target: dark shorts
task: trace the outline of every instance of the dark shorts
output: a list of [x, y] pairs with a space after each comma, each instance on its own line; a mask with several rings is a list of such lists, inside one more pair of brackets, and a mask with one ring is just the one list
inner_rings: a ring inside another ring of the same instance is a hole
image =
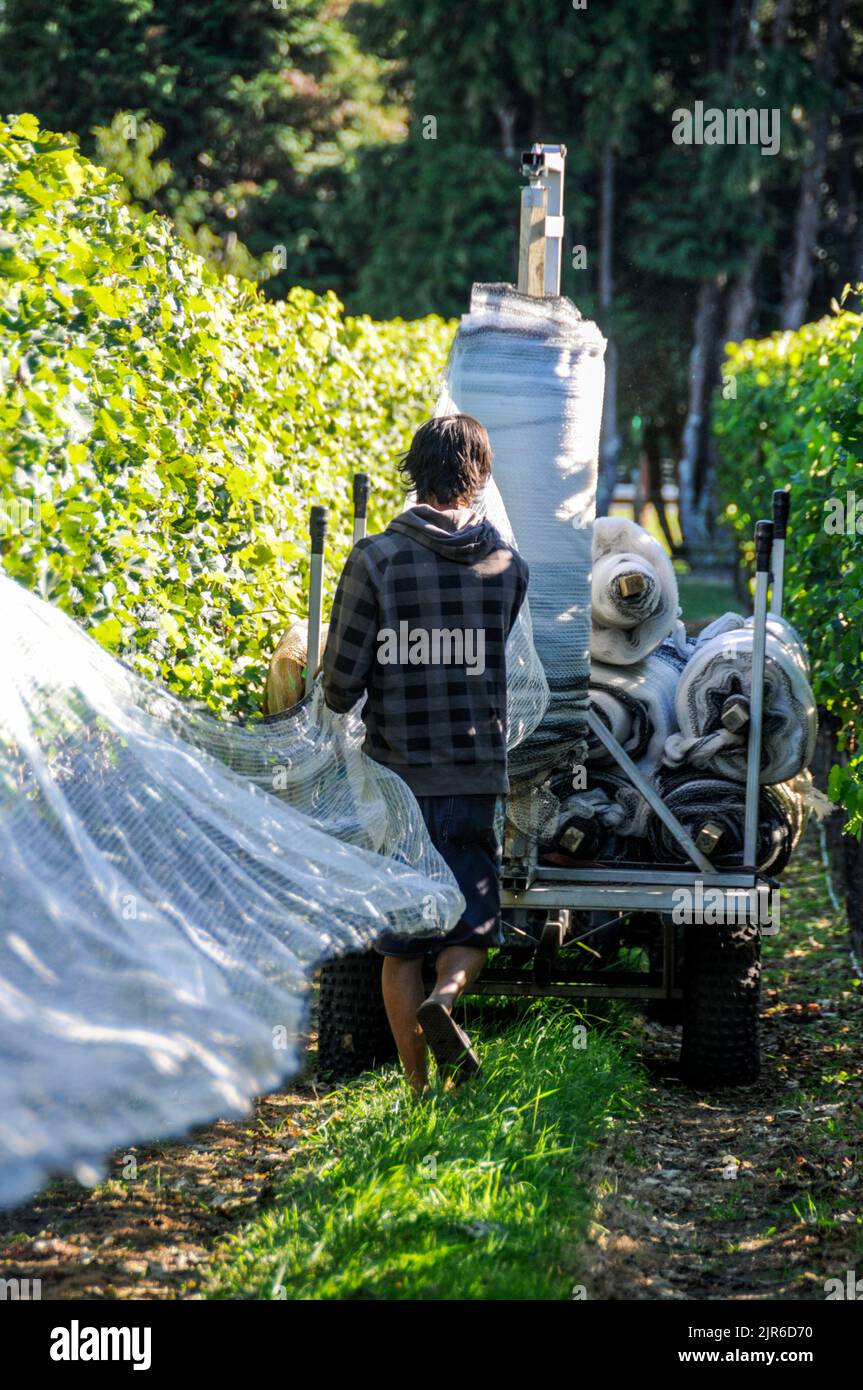
[[503, 797], [493, 794], [452, 796], [418, 796], [417, 800], [432, 842], [451, 870], [466, 901], [465, 913], [446, 936], [426, 937], [383, 934], [375, 947], [381, 954], [409, 958], [435, 954], [451, 944], [485, 948], [503, 944], [500, 911], [500, 880]]

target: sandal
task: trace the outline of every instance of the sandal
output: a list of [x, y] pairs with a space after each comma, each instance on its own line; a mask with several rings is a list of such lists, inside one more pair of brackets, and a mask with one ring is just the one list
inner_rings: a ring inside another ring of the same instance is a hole
[[443, 1005], [427, 999], [418, 1009], [417, 1018], [440, 1071], [446, 1075], [451, 1075], [457, 1085], [480, 1072], [480, 1063], [467, 1035], [457, 1024]]

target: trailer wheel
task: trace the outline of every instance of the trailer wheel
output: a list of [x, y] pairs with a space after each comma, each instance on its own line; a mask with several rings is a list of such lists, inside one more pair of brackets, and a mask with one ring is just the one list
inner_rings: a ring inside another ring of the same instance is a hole
[[394, 1059], [397, 1053], [383, 1003], [381, 980], [382, 957], [373, 951], [348, 954], [326, 963], [321, 969], [318, 1017], [318, 1065], [320, 1072], [337, 1079], [352, 1076]]
[[753, 1084], [760, 1072], [759, 1014], [760, 1010], [760, 931], [757, 925], [745, 924], [732, 926], [689, 926], [685, 932], [683, 1033], [681, 1055], [682, 1071], [687, 1081], [698, 1086]]

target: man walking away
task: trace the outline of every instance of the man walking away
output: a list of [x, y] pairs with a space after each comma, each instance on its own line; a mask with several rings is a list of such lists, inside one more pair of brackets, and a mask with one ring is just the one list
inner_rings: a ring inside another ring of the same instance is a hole
[[[463, 1080], [480, 1068], [470, 1041], [451, 1016], [456, 999], [480, 974], [490, 946], [501, 944], [500, 870], [503, 794], [507, 792], [505, 644], [526, 595], [528, 572], [525, 562], [471, 506], [491, 473], [492, 453], [486, 429], [471, 416], [457, 415], [432, 419], [418, 429], [401, 468], [418, 498], [380, 534], [364, 537], [353, 547], [338, 585], [323, 664], [324, 695], [329, 708], [344, 713], [366, 696], [361, 713], [365, 727], [364, 752], [402, 777], [416, 797], [431, 839], [455, 876], [467, 904], [462, 918], [446, 937], [426, 938], [382, 937], [384, 1004], [407, 1078], [417, 1095], [428, 1087], [426, 1044], [430, 1047], [443, 1076]], [[428, 999], [424, 999], [423, 960], [435, 957], [436, 982]]]

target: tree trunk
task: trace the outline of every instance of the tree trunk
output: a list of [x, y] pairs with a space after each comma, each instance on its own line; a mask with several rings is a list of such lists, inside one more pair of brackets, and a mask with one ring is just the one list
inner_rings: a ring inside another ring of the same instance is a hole
[[774, 13], [772, 32], [772, 45], [774, 49], [784, 49], [793, 12], [794, 0], [778, 0]]
[[704, 483], [708, 472], [710, 396], [714, 383], [713, 367], [715, 362], [721, 287], [719, 279], [702, 281], [699, 289], [689, 369], [689, 398], [678, 471], [680, 522], [685, 550], [691, 557], [707, 539], [707, 519], [705, 513], [708, 493]]
[[499, 107], [496, 112], [501, 132], [501, 142], [503, 154], [507, 159], [511, 159], [515, 153], [515, 141], [514, 136], [517, 113], [515, 109]]
[[[720, 313], [727, 277], [723, 274], [700, 282], [689, 363], [689, 393], [686, 418], [682, 434], [678, 472], [680, 525], [684, 552], [692, 564], [710, 558], [708, 543], [713, 528], [714, 486], [713, 473], [715, 453], [711, 430], [711, 397], [718, 381], [720, 333]], [[732, 76], [736, 59], [746, 41], [755, 42], [756, 32], [746, 19], [750, 9], [738, 0], [731, 6], [711, 0], [707, 7], [708, 70], [717, 73], [724, 68], [726, 80]], [[742, 315], [746, 302], [746, 294], [742, 285], [737, 308]]]
[[674, 554], [677, 548], [669, 523], [662, 490], [661, 441], [659, 431], [653, 423], [649, 421], [645, 424], [643, 440], [643, 490], [647, 502], [653, 505], [662, 531], [670, 552]]
[[810, 126], [811, 149], [802, 173], [791, 266], [782, 311], [782, 327], [797, 330], [804, 322], [814, 275], [813, 251], [821, 217], [820, 192], [826, 161], [829, 120], [827, 112], [819, 112]]
[[862, 206], [858, 194], [855, 161], [854, 135], [851, 119], [846, 115], [842, 121], [836, 187], [838, 209], [836, 221], [837, 227], [839, 272], [838, 283], [856, 285], [863, 277], [861, 270], [860, 249], [863, 244], [860, 239]]
[[[815, 97], [818, 104], [811, 118], [809, 128], [809, 149], [802, 171], [790, 269], [782, 310], [782, 327], [795, 330], [805, 321], [815, 270], [813, 253], [821, 219], [821, 190], [826, 164], [831, 115], [825, 104], [824, 94], [821, 90]], [[845, 0], [830, 0], [829, 11], [820, 26], [818, 51], [814, 67], [814, 77], [819, 86], [829, 86], [835, 74], [835, 51]]]
[[[741, 271], [729, 294], [725, 331], [725, 342], [740, 342], [748, 336], [752, 328], [756, 304], [756, 283], [765, 253], [765, 244], [753, 244], [748, 251]], [[784, 50], [793, 13], [793, 0], [778, 0], [773, 15], [770, 43], [774, 51]], [[759, 46], [761, 34], [761, 21], [757, 5], [748, 25], [747, 48], [755, 53]], [[755, 222], [761, 221], [764, 215], [765, 200], [763, 190], [760, 185], [755, 196]]]
[[763, 247], [753, 245], [748, 252], [741, 273], [730, 291], [726, 317], [725, 342], [741, 342], [750, 332], [754, 315], [756, 301], [755, 284], [763, 256]]
[[863, 215], [858, 213], [852, 263], [852, 273], [848, 281], [853, 285], [863, 281]]
[[[609, 336], [605, 360], [605, 388], [600, 445], [600, 462], [597, 495], [597, 515], [605, 515], [609, 511], [615, 490], [621, 444], [618, 426], [617, 397], [618, 371], [618, 356], [615, 342]], [[613, 273], [612, 262], [614, 231], [614, 144], [610, 139], [604, 147], [601, 174], [600, 208], [599, 285], [599, 304], [604, 325], [613, 302]]]

